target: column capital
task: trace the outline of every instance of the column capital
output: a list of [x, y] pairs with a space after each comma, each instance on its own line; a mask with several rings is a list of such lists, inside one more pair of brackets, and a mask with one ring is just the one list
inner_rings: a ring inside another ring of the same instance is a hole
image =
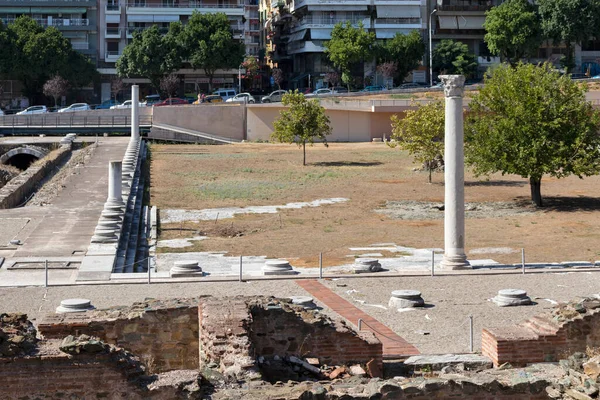
[[464, 90], [465, 78], [463, 75], [439, 75], [438, 77], [443, 81], [445, 97], [463, 97]]

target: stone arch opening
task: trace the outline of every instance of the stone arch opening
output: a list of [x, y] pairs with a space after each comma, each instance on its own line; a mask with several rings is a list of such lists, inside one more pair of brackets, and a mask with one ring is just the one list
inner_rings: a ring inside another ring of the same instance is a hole
[[11, 149], [6, 153], [0, 156], [0, 163], [6, 165], [11, 165], [23, 171], [27, 169], [34, 162], [46, 156], [46, 152], [39, 150], [35, 148], [27, 147], [21, 147], [19, 148]]
[[21, 153], [13, 156], [8, 159], [4, 164], [7, 165], [11, 165], [17, 168], [22, 171], [28, 169], [33, 163], [39, 159], [37, 156], [30, 154], [25, 153]]

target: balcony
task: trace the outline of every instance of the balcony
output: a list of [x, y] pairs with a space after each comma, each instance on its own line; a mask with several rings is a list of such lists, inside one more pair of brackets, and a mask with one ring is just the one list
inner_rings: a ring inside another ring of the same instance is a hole
[[123, 54], [118, 51], [106, 51], [105, 54], [105, 61], [113, 63], [116, 62], [121, 55], [121, 54]]
[[105, 38], [114, 39], [120, 39], [122, 34], [122, 30], [119, 28], [106, 28], [105, 34]]
[[[137, 32], [142, 32], [147, 29], [151, 28], [151, 26], [148, 26], [144, 27], [128, 27], [126, 30], [126, 37], [129, 39], [133, 38], [134, 33]], [[168, 33], [168, 28], [159, 28], [159, 33], [164, 35]]]
[[501, 3], [501, 0], [437, 0], [437, 7], [438, 11], [465, 11], [484, 12], [489, 10], [493, 7]]
[[89, 50], [89, 43], [87, 42], [74, 42], [76, 43], [71, 43], [73, 49], [76, 50]]
[[302, 19], [297, 21], [297, 26], [304, 28], [321, 27], [332, 27], [338, 23], [345, 23], [349, 21], [352, 25], [357, 26], [359, 22], [363, 22], [364, 28], [370, 28], [370, 20], [367, 15], [363, 16], [355, 16], [352, 18], [328, 17], [321, 17], [309, 15]]
[[105, 14], [108, 15], [120, 15], [121, 13], [121, 8], [119, 4], [107, 4], [105, 7]]
[[288, 54], [292, 54], [310, 52], [324, 52], [325, 48], [323, 46], [323, 41], [319, 40], [312, 41], [302, 41], [290, 43], [288, 46]]
[[191, 15], [196, 10], [202, 13], [224, 13], [228, 15], [238, 15], [243, 16], [245, 11], [243, 3], [234, 2], [226, 4], [192, 0], [182, 0], [178, 1], [170, 0], [164, 0], [160, 2], [153, 2], [141, 0], [137, 1], [131, 1], [127, 3], [127, 14], [146, 14], [169, 15]]
[[414, 29], [422, 29], [422, 22], [421, 18], [377, 18], [374, 24], [375, 28], [391, 28]]

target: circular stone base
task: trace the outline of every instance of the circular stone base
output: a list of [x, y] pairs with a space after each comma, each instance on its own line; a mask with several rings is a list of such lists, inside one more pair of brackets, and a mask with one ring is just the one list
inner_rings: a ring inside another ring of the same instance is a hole
[[361, 273], [378, 272], [382, 271], [381, 265], [378, 261], [378, 259], [366, 258], [357, 258], [353, 266], [353, 273]]
[[176, 261], [173, 266], [170, 270], [170, 277], [194, 277], [203, 276], [204, 274], [197, 261], [186, 260], [188, 261]]
[[500, 307], [513, 306], [529, 305], [532, 303], [530, 298], [527, 296], [527, 292], [523, 290], [517, 289], [502, 289], [504, 290], [499, 290], [498, 295], [491, 300]]
[[107, 210], [103, 210], [101, 214], [101, 218], [108, 220], [120, 221], [121, 219], [122, 213], [118, 212], [111, 211]]
[[424, 306], [424, 301], [421, 296], [421, 292], [414, 290], [397, 290], [392, 292], [392, 296], [389, 301], [388, 305], [392, 308], [407, 308], [420, 307]]
[[262, 268], [263, 275], [291, 275], [296, 274], [292, 267], [287, 260], [273, 259], [275, 260], [266, 260], [265, 264]]
[[84, 312], [95, 308], [91, 305], [91, 301], [87, 299], [66, 299], [62, 300], [60, 306], [56, 308], [56, 313], [67, 313]]
[[305, 309], [313, 309], [317, 308], [313, 298], [308, 296], [290, 296], [292, 297], [288, 297], [292, 300], [292, 304], [299, 305], [303, 307]]

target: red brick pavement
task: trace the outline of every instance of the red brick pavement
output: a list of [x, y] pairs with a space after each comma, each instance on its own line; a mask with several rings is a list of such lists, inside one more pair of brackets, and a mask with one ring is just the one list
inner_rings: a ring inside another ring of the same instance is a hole
[[316, 280], [296, 280], [297, 284], [327, 306], [351, 323], [358, 326], [358, 319], [363, 319], [362, 330], [367, 330], [372, 331], [383, 344], [383, 357], [387, 359], [397, 359], [407, 356], [420, 354], [420, 352], [412, 345], [396, 334], [389, 328], [377, 320], [356, 307], [346, 300]]

